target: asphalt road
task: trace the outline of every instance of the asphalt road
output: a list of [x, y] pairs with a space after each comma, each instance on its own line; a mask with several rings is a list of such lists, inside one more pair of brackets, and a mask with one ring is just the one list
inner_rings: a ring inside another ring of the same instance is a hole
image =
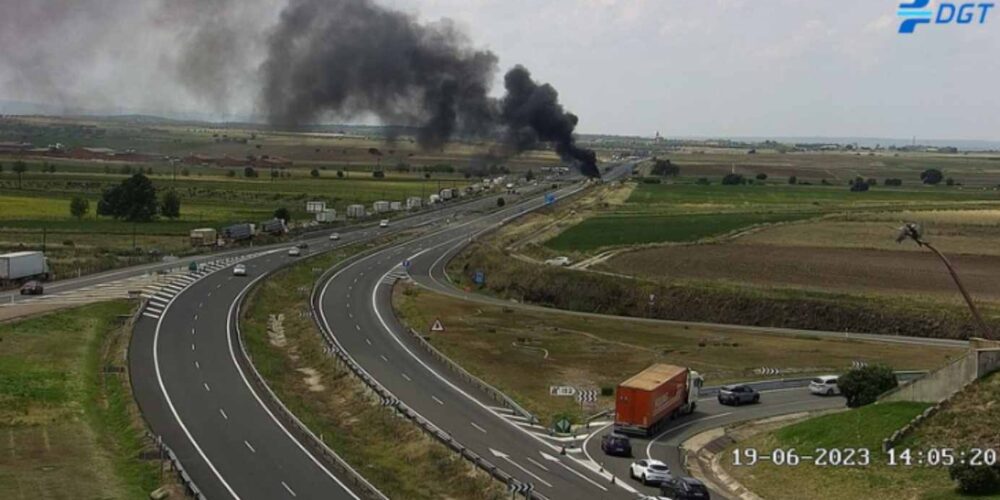
[[[135, 396], [152, 430], [174, 451], [188, 473], [207, 498], [358, 498], [346, 485], [347, 481], [329, 469], [309, 451], [277, 420], [249, 382], [235, 327], [235, 306], [253, 282], [300, 258], [287, 256], [288, 243], [265, 250], [242, 251], [247, 277], [232, 276], [231, 267], [237, 260], [218, 265], [216, 272], [198, 272], [185, 288], [164, 289], [151, 299], [135, 327], [129, 355], [130, 370]], [[329, 241], [327, 232], [309, 240], [305, 255], [409, 229], [437, 231], [455, 221], [495, 207], [495, 196], [465, 203], [450, 204], [436, 210], [394, 221], [389, 228], [362, 228], [342, 232], [340, 241]], [[146, 272], [139, 270], [126, 270], [121, 272]]]

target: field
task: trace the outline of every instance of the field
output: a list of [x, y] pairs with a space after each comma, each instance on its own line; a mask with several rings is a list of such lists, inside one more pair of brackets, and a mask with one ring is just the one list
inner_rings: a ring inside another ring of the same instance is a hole
[[312, 319], [298, 313], [309, 308], [308, 293], [289, 294], [288, 290], [309, 289], [317, 277], [312, 268], [325, 269], [362, 248], [355, 246], [310, 259], [278, 273], [255, 288], [245, 309], [241, 325], [255, 365], [282, 401], [316, 434], [324, 437], [326, 443], [384, 493], [392, 498], [433, 499], [442, 498], [465, 499], [497, 499], [505, 497], [502, 487], [414, 425], [379, 404], [360, 381], [324, 351], [324, 345]]
[[[886, 363], [898, 369], [927, 369], [939, 366], [961, 351], [953, 349], [873, 343], [804, 336], [794, 337], [693, 326], [672, 326], [647, 322], [587, 317], [574, 314], [490, 306], [455, 299], [408, 285], [397, 285], [394, 296], [394, 306], [406, 323], [418, 331], [426, 331], [437, 317], [446, 325], [446, 331], [430, 333], [430, 341], [453, 360], [516, 399], [548, 424], [557, 415], [569, 414], [578, 417], [585, 413], [572, 399], [549, 396], [549, 385], [567, 385], [598, 389], [613, 388], [622, 380], [655, 362], [664, 362], [690, 366], [703, 374], [710, 385], [761, 377], [753, 372], [760, 367], [779, 368], [786, 374], [800, 375], [845, 370], [855, 360]], [[610, 406], [614, 399], [606, 394], [599, 399], [601, 407]]]
[[[181, 256], [201, 251], [190, 247], [187, 235], [191, 229], [268, 220], [278, 207], [290, 210], [293, 223], [309, 222], [313, 216], [305, 212], [306, 200], [324, 201], [342, 216], [347, 205], [357, 203], [370, 207], [377, 200], [401, 201], [410, 196], [427, 197], [443, 188], [464, 187], [479, 177], [467, 178], [463, 169], [475, 168], [476, 175], [498, 169], [524, 170], [559, 163], [552, 151], [531, 151], [513, 158], [492, 158], [489, 144], [455, 142], [435, 151], [421, 151], [407, 137], [390, 141], [365, 129], [350, 129], [342, 133], [295, 133], [150, 121], [138, 118], [101, 120], [28, 117], [0, 119], [0, 141], [27, 141], [37, 146], [61, 144], [68, 152], [77, 147], [103, 147], [157, 154], [156, 160], [140, 162], [0, 155], [0, 252], [44, 248], [57, 278], [89, 273], [153, 260], [164, 254]], [[135, 224], [95, 216], [101, 192], [139, 170], [147, 175], [161, 194], [169, 189], [178, 193], [183, 203], [179, 219]], [[279, 169], [257, 168], [257, 177], [244, 177], [244, 167], [223, 167], [183, 163], [178, 160], [193, 154], [216, 158], [243, 158], [249, 155], [289, 159], [293, 166]], [[90, 202], [90, 212], [79, 220], [69, 215], [69, 199], [80, 194]], [[19, 176], [12, 170], [16, 161], [25, 161], [28, 170]], [[374, 178], [372, 171], [383, 170], [384, 178]]]
[[110, 349], [111, 345], [123, 346], [117, 320], [119, 315], [131, 313], [130, 303], [109, 302], [0, 325], [0, 437], [4, 444], [0, 459], [0, 498], [11, 499], [56, 498], [142, 498], [159, 485], [159, 476], [155, 462], [138, 462], [136, 457], [142, 446], [138, 433], [132, 425], [128, 407], [131, 395], [127, 387], [114, 375], [102, 375], [102, 367], [120, 362], [120, 351]]

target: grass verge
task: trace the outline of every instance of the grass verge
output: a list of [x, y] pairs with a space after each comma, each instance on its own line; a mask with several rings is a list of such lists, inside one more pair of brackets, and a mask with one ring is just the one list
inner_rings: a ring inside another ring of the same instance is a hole
[[[962, 351], [954, 349], [899, 345], [807, 336], [796, 337], [696, 326], [678, 326], [588, 317], [555, 311], [531, 311], [479, 304], [453, 298], [401, 283], [394, 291], [394, 305], [404, 322], [419, 331], [425, 332], [436, 347], [468, 370], [522, 403], [546, 423], [563, 414], [581, 416], [594, 409], [581, 408], [573, 399], [548, 395], [550, 385], [571, 385], [584, 388], [613, 388], [622, 380], [655, 362], [663, 362], [690, 366], [705, 375], [708, 385], [756, 377], [754, 370], [763, 366], [781, 369], [788, 376], [844, 371], [855, 360], [886, 363], [898, 369], [928, 369], [942, 365]], [[435, 318], [447, 325], [444, 332], [428, 332]], [[609, 394], [599, 398], [600, 407], [613, 405], [613, 397]]]
[[[774, 431], [760, 434], [740, 443], [723, 453], [722, 462], [731, 475], [756, 494], [769, 499], [790, 499], [813, 498], [838, 499], [873, 498], [890, 499], [923, 499], [962, 498], [955, 492], [946, 467], [888, 465], [886, 455], [880, 451], [881, 440], [929, 406], [924, 403], [899, 402], [871, 405], [858, 409], [817, 417]], [[814, 454], [814, 448], [864, 448], [870, 450], [871, 465], [850, 467], [818, 466], [804, 461], [797, 466], [781, 466], [761, 461], [754, 465], [733, 466], [733, 451], [737, 448], [741, 450], [752, 448], [763, 454], [775, 449], [795, 449], [800, 454]]]
[[130, 411], [131, 395], [123, 376], [103, 373], [105, 365], [121, 366], [120, 350], [127, 342], [127, 335], [119, 322], [119, 317], [131, 313], [131, 305], [123, 300], [96, 304], [0, 325], [0, 442], [5, 443], [0, 453], [0, 498], [143, 498], [160, 484], [156, 463], [139, 461], [137, 455], [142, 446], [140, 429]]
[[414, 425], [378, 404], [362, 383], [324, 352], [320, 334], [309, 315], [309, 292], [318, 275], [315, 269], [326, 269], [362, 248], [354, 246], [313, 258], [281, 271], [259, 285], [252, 292], [244, 309], [241, 326], [247, 346], [257, 368], [284, 404], [327, 444], [385, 494], [392, 498], [423, 499], [454, 498], [485, 499], [506, 497], [502, 487]]

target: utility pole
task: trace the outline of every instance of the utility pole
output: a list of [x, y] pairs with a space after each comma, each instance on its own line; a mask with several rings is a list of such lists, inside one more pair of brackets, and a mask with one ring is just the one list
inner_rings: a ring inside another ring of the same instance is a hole
[[913, 223], [907, 223], [901, 228], [897, 240], [897, 244], [908, 238], [916, 242], [921, 247], [925, 247], [932, 251], [942, 262], [949, 272], [953, 280], [957, 286], [985, 339], [992, 340], [993, 336], [992, 331], [982, 317], [954, 268], [948, 259], [938, 250], [928, 242], [923, 239], [923, 232], [920, 225]]

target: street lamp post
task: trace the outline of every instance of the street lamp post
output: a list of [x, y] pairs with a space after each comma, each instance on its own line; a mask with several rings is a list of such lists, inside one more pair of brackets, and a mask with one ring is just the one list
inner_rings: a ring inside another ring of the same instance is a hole
[[896, 240], [898, 244], [907, 239], [911, 239], [921, 247], [926, 247], [936, 255], [944, 264], [958, 288], [970, 310], [985, 339], [993, 339], [992, 331], [982, 317], [954, 268], [946, 257], [938, 250], [928, 242], [923, 239], [923, 231], [921, 225], [914, 223], [906, 223], [900, 230]]

